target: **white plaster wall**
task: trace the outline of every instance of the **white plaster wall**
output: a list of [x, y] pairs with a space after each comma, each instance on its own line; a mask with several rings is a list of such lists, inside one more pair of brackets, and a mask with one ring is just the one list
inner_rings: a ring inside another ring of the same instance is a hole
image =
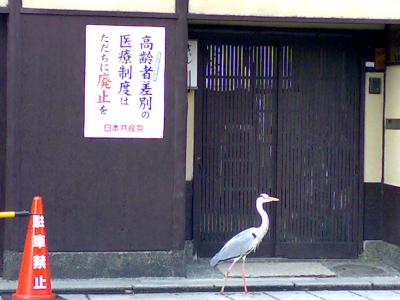
[[[384, 170], [384, 183], [397, 186], [400, 186], [400, 130], [389, 130], [385, 129]], [[400, 66], [388, 66], [386, 73], [386, 93], [385, 114], [385, 118], [400, 118]]]
[[324, 18], [387, 19], [400, 19], [400, 1], [398, 0], [318, 0], [254, 0], [250, 1], [236, 0], [189, 0], [189, 12], [199, 14], [251, 16], [289, 17]]
[[[380, 183], [382, 180], [382, 160], [383, 126], [384, 90], [384, 73], [366, 73], [365, 94], [365, 115], [364, 148], [364, 182]], [[382, 90], [381, 94], [369, 94], [368, 90], [370, 77], [377, 77], [381, 78], [382, 86]]]
[[171, 13], [175, 13], [175, 0], [162, 0], [158, 1], [150, 0], [134, 0], [136, 1], [128, 0], [23, 0], [22, 4], [24, 8], [47, 9], [83, 10], [108, 11], [148, 12]]
[[188, 102], [187, 125], [187, 129], [186, 162], [186, 181], [190, 181], [193, 180], [193, 167], [194, 145], [194, 106], [195, 92], [196, 91], [192, 90], [188, 93]]
[[0, 0], [0, 7], [6, 7], [8, 4], [8, 0]]

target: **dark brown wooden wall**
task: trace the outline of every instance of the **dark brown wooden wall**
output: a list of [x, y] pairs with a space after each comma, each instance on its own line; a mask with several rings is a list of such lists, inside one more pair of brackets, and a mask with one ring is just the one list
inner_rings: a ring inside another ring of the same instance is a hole
[[[21, 44], [17, 45], [21, 50], [18, 75], [12, 80], [18, 80], [20, 98], [12, 99], [15, 109], [10, 112], [15, 127], [12, 147], [15, 169], [11, 170], [17, 177], [10, 184], [15, 193], [9, 201], [13, 206], [29, 208], [32, 196], [39, 194], [44, 196], [50, 251], [127, 251], [183, 249], [184, 239], [184, 208], [185, 201], [184, 160], [186, 106], [186, 88], [180, 88], [185, 79], [185, 60], [181, 50], [185, 39], [177, 38], [179, 20], [172, 17], [166, 19], [64, 15], [22, 14], [21, 19]], [[87, 24], [166, 26], [165, 130], [163, 139], [83, 139], [85, 48], [85, 28]], [[18, 226], [8, 226], [6, 250], [20, 251], [25, 237], [25, 223]]]
[[363, 240], [377, 240], [382, 239], [382, 206], [383, 208], [382, 201], [383, 203], [382, 194], [382, 183], [364, 183], [364, 222], [363, 231], [364, 235]]
[[390, 243], [400, 246], [400, 234], [399, 236], [400, 228], [400, 187], [385, 184], [383, 187], [383, 221], [382, 228], [383, 240]]

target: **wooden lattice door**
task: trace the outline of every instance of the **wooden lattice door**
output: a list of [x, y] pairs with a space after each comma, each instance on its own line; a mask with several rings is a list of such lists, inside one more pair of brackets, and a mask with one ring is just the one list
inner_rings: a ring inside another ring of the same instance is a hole
[[[197, 249], [200, 255], [211, 255], [232, 235], [244, 228], [253, 226], [260, 221], [255, 210], [255, 199], [260, 192], [275, 194], [276, 145], [274, 127], [276, 120], [277, 47], [270, 45], [253, 45], [211, 43], [203, 44], [201, 50], [206, 61], [203, 67], [203, 77], [202, 102], [195, 108], [202, 111], [201, 127], [196, 129], [201, 130], [200, 148], [196, 150], [198, 180], [196, 182], [196, 206], [195, 218], [196, 222], [195, 236]], [[274, 248], [274, 231], [270, 231], [258, 253], [262, 255], [272, 255]], [[274, 221], [274, 210], [268, 208], [272, 224]]]
[[263, 192], [278, 196], [282, 201], [276, 206], [266, 206], [271, 220], [271, 229], [257, 253], [261, 256], [310, 257], [350, 257], [357, 254], [358, 237], [359, 165], [359, 81], [356, 50], [346, 41], [326, 42], [301, 39], [301, 42], [247, 43], [204, 41], [200, 43], [200, 85], [196, 105], [195, 191], [194, 234], [196, 249], [200, 256], [211, 256], [232, 236], [244, 228], [260, 224], [260, 220], [255, 210], [255, 200], [258, 194]]
[[278, 207], [277, 220], [277, 255], [287, 257], [315, 258], [322, 257], [352, 257], [357, 255], [358, 247], [358, 212], [360, 176], [359, 172], [360, 134], [359, 125], [360, 119], [359, 88], [360, 84], [356, 49], [348, 39], [294, 43], [281, 47], [280, 64], [278, 125], [277, 178], [278, 195], [282, 201]]

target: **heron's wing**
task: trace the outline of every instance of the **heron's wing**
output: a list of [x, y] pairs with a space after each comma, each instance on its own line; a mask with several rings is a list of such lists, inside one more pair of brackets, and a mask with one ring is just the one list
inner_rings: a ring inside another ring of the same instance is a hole
[[214, 257], [210, 261], [211, 266], [215, 266], [218, 262], [242, 256], [253, 250], [256, 242], [255, 228], [250, 228], [241, 232], [230, 239]]

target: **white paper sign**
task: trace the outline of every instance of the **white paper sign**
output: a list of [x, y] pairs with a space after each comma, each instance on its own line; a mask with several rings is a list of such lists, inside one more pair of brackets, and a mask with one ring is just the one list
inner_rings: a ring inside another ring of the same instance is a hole
[[87, 25], [86, 30], [85, 98], [84, 136], [94, 138], [162, 138], [164, 127], [164, 95], [165, 45], [165, 27], [120, 26]]
[[197, 40], [189, 40], [188, 42], [187, 55], [187, 77], [188, 88], [191, 89], [196, 89], [197, 87]]

